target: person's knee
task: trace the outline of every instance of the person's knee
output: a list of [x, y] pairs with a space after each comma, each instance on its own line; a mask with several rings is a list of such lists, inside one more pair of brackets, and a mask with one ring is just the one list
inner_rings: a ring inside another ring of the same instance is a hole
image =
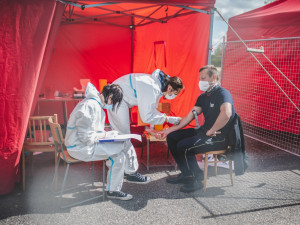
[[168, 145], [170, 143], [171, 144], [175, 142], [177, 142], [178, 138], [176, 134], [176, 132], [173, 132], [167, 135], [167, 139]]

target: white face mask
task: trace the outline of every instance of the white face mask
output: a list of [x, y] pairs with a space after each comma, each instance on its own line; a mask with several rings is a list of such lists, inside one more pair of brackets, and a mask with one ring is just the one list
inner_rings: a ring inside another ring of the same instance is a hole
[[199, 86], [200, 90], [205, 92], [206, 91], [207, 91], [210, 86], [209, 82], [207, 81], [199, 81]]
[[165, 98], [170, 100], [176, 98], [174, 97], [178, 96], [173, 93], [172, 95], [167, 94], [166, 93]]
[[106, 104], [102, 107], [105, 109], [113, 109], [113, 105], [111, 104]]

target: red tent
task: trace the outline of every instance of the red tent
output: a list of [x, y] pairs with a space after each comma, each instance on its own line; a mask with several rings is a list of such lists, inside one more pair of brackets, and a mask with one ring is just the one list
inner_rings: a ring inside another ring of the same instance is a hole
[[[267, 129], [273, 131], [278, 131], [287, 132], [300, 135], [300, 113], [291, 102], [291, 99], [300, 109], [300, 94], [294, 86], [277, 71], [265, 57], [258, 53], [254, 54], [271, 75], [278, 85], [274, 82], [251, 55], [246, 52], [246, 48], [229, 28], [228, 31], [227, 42], [223, 67], [223, 77], [222, 84], [232, 92], [237, 113], [239, 113], [243, 121], [256, 127]], [[296, 87], [300, 88], [300, 56], [299, 52], [300, 46], [300, 1], [296, 0], [279, 0], [265, 6], [231, 18], [229, 23], [250, 48], [259, 49], [262, 45], [264, 48], [264, 53], [290, 80]], [[290, 101], [282, 91], [282, 90], [289, 96]]]
[[103, 78], [111, 82], [122, 75], [132, 72], [140, 72], [151, 73], [155, 68], [160, 68], [172, 76], [177, 76], [181, 77], [187, 90], [172, 102], [173, 113], [179, 116], [184, 115], [193, 105], [200, 91], [197, 87], [198, 72], [199, 68], [207, 63], [209, 48], [210, 24], [210, 12], [216, 0], [194, 0], [186, 1], [176, 0], [154, 1], [139, 0], [133, 1], [119, 0], [108, 3], [93, 1], [83, 0], [78, 3], [50, 0], [17, 0], [13, 1], [3, 0], [0, 4], [1, 19], [0, 24], [1, 45], [0, 64], [1, 78], [0, 93], [0, 194], [5, 194], [13, 190], [14, 184], [18, 179], [20, 155], [30, 113], [34, 110], [38, 94], [50, 86], [54, 86], [55, 90], [70, 91], [74, 86], [79, 87], [79, 78], [89, 78], [97, 87], [98, 79]]

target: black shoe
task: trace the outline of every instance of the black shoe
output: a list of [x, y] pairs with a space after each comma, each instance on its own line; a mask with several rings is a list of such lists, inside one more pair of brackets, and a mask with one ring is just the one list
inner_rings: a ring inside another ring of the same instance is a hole
[[194, 182], [185, 185], [180, 188], [180, 191], [186, 193], [195, 192], [193, 191], [199, 190], [203, 188], [203, 185], [202, 180], [198, 179], [195, 179]]
[[121, 191], [112, 191], [114, 192], [107, 191], [107, 198], [112, 199], [127, 200], [129, 200], [133, 198], [133, 196], [129, 194], [125, 193]]
[[177, 176], [168, 177], [166, 180], [167, 183], [174, 184], [188, 184], [192, 182], [193, 182], [193, 177], [189, 176], [184, 176], [182, 173]]
[[133, 174], [126, 174], [126, 178], [128, 182], [133, 183], [142, 184], [146, 184], [150, 182], [151, 180], [151, 178], [146, 176], [144, 176], [141, 174], [137, 172]]

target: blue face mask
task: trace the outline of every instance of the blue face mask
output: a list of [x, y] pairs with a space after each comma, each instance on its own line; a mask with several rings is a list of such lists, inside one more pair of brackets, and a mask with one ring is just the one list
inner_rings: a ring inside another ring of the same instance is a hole
[[111, 104], [106, 104], [102, 107], [105, 109], [113, 109], [113, 105]]

